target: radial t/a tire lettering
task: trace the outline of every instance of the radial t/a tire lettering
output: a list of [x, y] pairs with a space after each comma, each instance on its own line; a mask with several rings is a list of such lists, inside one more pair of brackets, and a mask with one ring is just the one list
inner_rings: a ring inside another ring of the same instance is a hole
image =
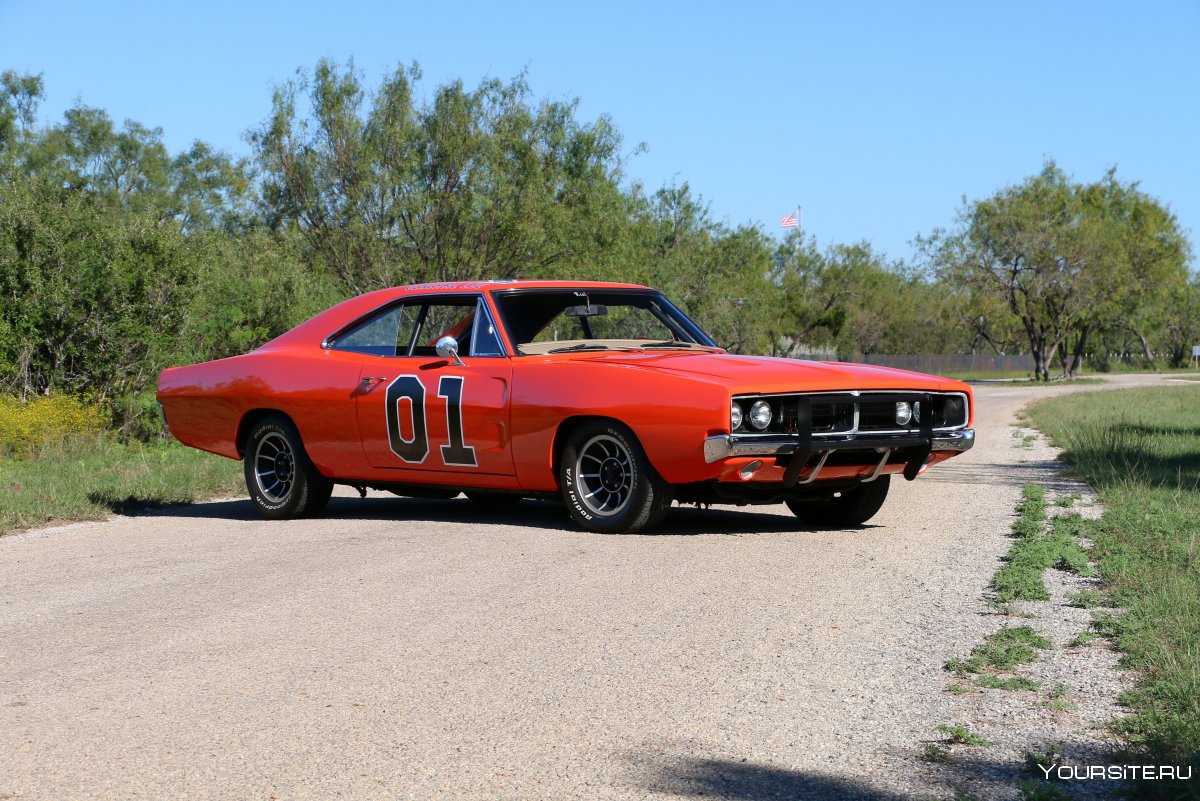
[[285, 519], [315, 516], [323, 510], [331, 495], [333, 483], [317, 470], [305, 452], [298, 430], [288, 418], [277, 414], [264, 417], [254, 424], [247, 438], [244, 454], [244, 473], [249, 496], [262, 515], [271, 519]]
[[671, 486], [654, 471], [637, 439], [627, 427], [614, 421], [590, 421], [571, 431], [559, 459], [558, 477], [564, 501], [572, 518], [586, 530], [605, 533], [637, 532], [655, 524], [665, 515], [672, 498]]

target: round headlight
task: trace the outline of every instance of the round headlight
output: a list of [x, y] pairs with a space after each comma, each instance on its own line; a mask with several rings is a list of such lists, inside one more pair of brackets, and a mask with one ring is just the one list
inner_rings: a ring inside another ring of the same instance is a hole
[[765, 401], [759, 400], [752, 405], [749, 416], [751, 424], [757, 429], [762, 430], [768, 427], [772, 418], [772, 411], [770, 405]]
[[897, 424], [903, 426], [909, 423], [913, 416], [913, 411], [909, 403], [901, 401], [895, 404], [895, 420]]
[[741, 427], [743, 420], [743, 411], [739, 404], [735, 402], [731, 402], [730, 415], [730, 423], [731, 431], [735, 430]]

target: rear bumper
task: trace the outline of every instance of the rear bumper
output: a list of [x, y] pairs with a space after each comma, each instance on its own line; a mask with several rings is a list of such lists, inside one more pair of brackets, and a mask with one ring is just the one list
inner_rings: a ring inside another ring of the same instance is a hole
[[[712, 463], [729, 457], [790, 455], [800, 447], [801, 443], [797, 438], [782, 437], [774, 438], [745, 438], [729, 435], [709, 436], [704, 443], [704, 454], [706, 463]], [[824, 438], [812, 441], [812, 452], [856, 450], [896, 450], [926, 445], [927, 440], [918, 436], [901, 436], [873, 437], [854, 436], [842, 438]], [[962, 452], [970, 449], [974, 443], [975, 433], [971, 428], [957, 431], [936, 434], [932, 439], [929, 450]]]

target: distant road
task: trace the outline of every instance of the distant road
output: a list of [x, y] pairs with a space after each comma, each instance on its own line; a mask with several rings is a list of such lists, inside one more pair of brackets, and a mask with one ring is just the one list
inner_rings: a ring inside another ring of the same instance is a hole
[[[881, 514], [862, 530], [801, 532], [785, 508], [673, 509], [661, 533], [608, 537], [577, 531], [560, 507], [532, 501], [484, 515], [464, 500], [433, 502], [340, 493], [320, 520], [261, 521], [246, 500], [222, 501], [0, 538], [0, 799], [334, 799], [542, 799], [846, 797], [888, 798], [943, 793], [914, 769], [913, 748], [949, 715], [942, 665], [989, 626], [980, 595], [1007, 549], [1011, 514], [1024, 482], [1055, 470], [1055, 463], [1024, 464], [1007, 427], [1026, 400], [1063, 391], [990, 385], [978, 389], [978, 446], [910, 484], [899, 480]], [[1119, 386], [1165, 382], [1149, 377], [1117, 377]]]

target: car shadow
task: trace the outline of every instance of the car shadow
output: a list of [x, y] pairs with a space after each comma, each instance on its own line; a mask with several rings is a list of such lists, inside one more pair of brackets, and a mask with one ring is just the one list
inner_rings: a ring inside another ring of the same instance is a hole
[[[473, 523], [514, 526], [597, 536], [576, 526], [561, 504], [551, 501], [525, 499], [509, 505], [481, 507], [462, 497], [449, 500], [438, 500], [373, 496], [365, 498], [339, 496], [331, 499], [321, 519], [445, 523]], [[793, 516], [765, 513], [748, 508], [676, 506], [672, 508], [662, 522], [652, 530], [636, 535], [650, 537], [716, 535], [763, 535], [812, 531]], [[122, 504], [111, 508], [119, 514], [165, 516], [193, 519], [215, 519], [250, 522], [263, 519], [249, 499], [227, 499], [172, 506], [126, 506]], [[844, 530], [850, 535], [876, 527], [869, 525]]]
[[1005, 486], [1022, 487], [1029, 483], [1038, 483], [1055, 492], [1070, 492], [1078, 488], [1078, 480], [1069, 475], [1069, 466], [1058, 460], [1046, 459], [1034, 459], [1014, 465], [1005, 463], [966, 462], [960, 463], [950, 462], [936, 466], [916, 479], [917, 483], [926, 482], [980, 486]]
[[658, 760], [638, 783], [647, 791], [681, 798], [724, 799], [731, 801], [762, 801], [784, 799], [795, 801], [897, 801], [908, 797], [858, 780], [799, 770], [789, 769], [754, 762], [707, 758], [678, 757], [670, 760]]
[[[769, 799], [794, 799], [798, 801], [897, 801], [914, 797], [910, 792], [898, 792], [883, 766], [873, 766], [868, 759], [857, 767], [860, 776], [836, 776], [821, 772], [792, 769], [747, 759], [709, 758], [686, 755], [670, 755], [666, 749], [658, 748], [640, 752], [627, 752], [623, 756], [629, 767], [628, 782], [639, 790], [681, 798], [724, 799], [731, 801], [765, 801]], [[922, 773], [929, 784], [944, 787], [947, 797], [993, 798], [1010, 797], [1019, 782], [1029, 782], [1032, 795], [1049, 797], [1064, 784], [1046, 780], [1046, 775], [1030, 757], [1023, 761], [1004, 760], [972, 748], [953, 747], [947, 740], [934, 738], [923, 742], [936, 743], [953, 752], [952, 758], [934, 765], [919, 759], [919, 743], [913, 746], [911, 770]], [[1081, 766], [1119, 764], [1124, 759], [1136, 759], [1135, 755], [1115, 753], [1104, 743], [1070, 742], [1047, 767], [1063, 765], [1070, 769]], [[1060, 744], [1030, 743], [1029, 753], [1059, 751]], [[1123, 783], [1117, 790], [1134, 790], [1137, 786]], [[942, 797], [942, 793], [917, 795], [917, 797]]]

